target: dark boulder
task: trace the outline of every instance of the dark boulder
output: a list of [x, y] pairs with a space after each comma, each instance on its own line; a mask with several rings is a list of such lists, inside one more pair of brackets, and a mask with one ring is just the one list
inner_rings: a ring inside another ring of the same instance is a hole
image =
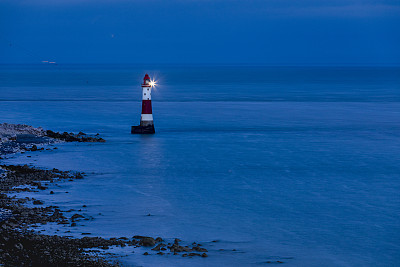
[[144, 237], [144, 238], [140, 240], [139, 244], [142, 246], [147, 246], [145, 247], [154, 246], [156, 244], [156, 240], [155, 242], [154, 238], [150, 237]]
[[35, 205], [41, 205], [44, 203], [42, 201], [38, 200], [34, 200], [33, 203]]

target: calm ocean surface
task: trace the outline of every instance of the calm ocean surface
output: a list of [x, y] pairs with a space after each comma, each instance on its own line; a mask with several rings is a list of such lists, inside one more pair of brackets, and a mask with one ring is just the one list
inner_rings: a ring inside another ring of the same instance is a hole
[[[400, 266], [400, 68], [311, 67], [187, 66], [120, 66], [116, 65], [80, 66], [13, 66], [1, 65], [0, 70], [0, 122], [23, 123], [59, 131], [99, 133], [108, 141], [103, 144], [58, 144], [59, 149], [49, 152], [31, 152], [32, 158], [21, 155], [2, 161], [6, 163], [26, 163], [44, 167], [87, 172], [85, 179], [53, 186], [36, 198], [65, 209], [86, 207], [82, 212], [93, 217], [93, 221], [82, 221], [75, 227], [50, 225], [43, 228], [49, 233], [79, 236], [84, 232], [107, 237], [142, 235], [159, 236], [169, 239], [177, 237], [187, 243], [198, 242], [209, 250], [209, 257], [191, 259], [168, 255], [142, 256], [144, 250], [128, 248], [111, 250], [126, 256], [120, 259], [129, 266], [268, 266], [268, 262], [284, 261], [285, 266]], [[159, 84], [153, 94], [153, 111], [156, 134], [152, 136], [130, 135], [130, 126], [139, 124], [141, 107], [141, 81], [146, 72], [157, 79]], [[49, 196], [48, 190], [53, 190], [56, 194]]]

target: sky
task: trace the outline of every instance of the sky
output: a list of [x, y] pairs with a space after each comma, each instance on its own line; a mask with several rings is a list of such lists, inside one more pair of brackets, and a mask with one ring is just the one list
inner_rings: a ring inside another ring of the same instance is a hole
[[60, 64], [95, 64], [99, 63], [122, 64], [234, 64], [289, 65], [400, 65], [400, 0], [224, 0], [24, 0], [0, 0], [0, 64], [17, 63], [39, 63], [43, 61], [54, 61]]

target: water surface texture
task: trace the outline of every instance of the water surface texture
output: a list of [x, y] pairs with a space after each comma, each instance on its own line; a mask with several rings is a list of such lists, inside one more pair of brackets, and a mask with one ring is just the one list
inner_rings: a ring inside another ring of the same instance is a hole
[[[73, 143], [58, 145], [59, 149], [48, 152], [31, 152], [32, 157], [16, 156], [3, 162], [10, 163], [32, 163], [37, 166], [87, 172], [85, 179], [50, 187], [56, 193], [50, 196], [47, 191], [37, 198], [66, 209], [88, 206], [82, 210], [95, 220], [78, 223], [77, 227], [47, 226], [48, 233], [66, 234], [78, 236], [83, 232], [108, 237], [143, 235], [179, 238], [188, 243], [199, 242], [209, 250], [209, 257], [191, 259], [174, 256], [142, 256], [143, 250], [114, 250], [124, 255], [121, 262], [134, 266], [262, 266], [280, 260], [287, 266], [400, 266], [400, 68], [311, 67], [183, 66], [12, 66], [2, 65], [0, 69], [0, 117], [2, 122], [29, 124], [59, 131], [99, 133], [108, 141], [103, 144], [87, 144]], [[130, 126], [139, 124], [141, 105], [141, 82], [146, 71], [160, 83], [153, 94], [153, 110], [156, 134], [151, 136], [130, 135]]]

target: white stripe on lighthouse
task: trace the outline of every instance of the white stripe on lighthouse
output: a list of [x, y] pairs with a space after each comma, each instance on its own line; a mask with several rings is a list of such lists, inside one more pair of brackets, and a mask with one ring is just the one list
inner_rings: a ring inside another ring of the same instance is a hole
[[153, 121], [153, 115], [151, 114], [141, 114], [141, 120], [144, 121]]
[[150, 88], [148, 87], [143, 87], [142, 94], [143, 94], [142, 96], [142, 100], [151, 100], [151, 86]]

